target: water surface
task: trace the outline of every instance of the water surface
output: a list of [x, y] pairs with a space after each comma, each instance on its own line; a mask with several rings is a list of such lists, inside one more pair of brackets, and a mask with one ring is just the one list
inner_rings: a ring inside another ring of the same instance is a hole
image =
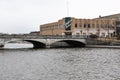
[[119, 49], [95, 48], [60, 48], [56, 49], [14, 49], [0, 50], [0, 80], [120, 80], [120, 51]]

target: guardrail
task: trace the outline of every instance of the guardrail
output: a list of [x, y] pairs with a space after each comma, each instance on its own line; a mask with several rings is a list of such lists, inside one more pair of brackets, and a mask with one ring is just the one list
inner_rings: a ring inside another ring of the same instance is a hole
[[84, 38], [84, 39], [88, 37], [81, 35], [44, 35], [46, 36], [40, 35], [0, 35], [0, 38], [5, 39], [17, 38], [26, 39], [80, 39]]

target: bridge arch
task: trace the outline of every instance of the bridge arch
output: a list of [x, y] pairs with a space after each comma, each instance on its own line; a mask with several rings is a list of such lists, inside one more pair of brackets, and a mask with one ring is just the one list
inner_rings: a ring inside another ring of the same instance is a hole
[[49, 46], [53, 47], [85, 47], [86, 44], [82, 42], [75, 40], [58, 40], [60, 41], [56, 41]]
[[47, 45], [43, 43], [38, 41], [30, 40], [22, 40], [25, 41], [29, 42], [33, 44], [33, 48], [45, 48], [46, 46]]
[[30, 43], [33, 44], [33, 48], [45, 48], [46, 46], [46, 44], [39, 41], [33, 40], [24, 40], [18, 39], [15, 39], [7, 41], [4, 45], [7, 43], [15, 42], [20, 41], [25, 41]]

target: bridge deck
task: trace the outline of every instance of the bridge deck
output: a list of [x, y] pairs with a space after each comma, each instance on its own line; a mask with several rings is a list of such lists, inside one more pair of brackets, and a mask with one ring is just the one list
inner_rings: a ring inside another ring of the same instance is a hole
[[22, 38], [29, 39], [69, 39], [67, 38], [74, 39], [83, 39], [84, 38], [85, 40], [86, 36], [80, 35], [47, 35], [43, 36], [39, 35], [1, 35], [0, 38], [3, 38], [1, 39], [6, 38], [4, 39], [9, 38], [20, 38], [24, 39]]

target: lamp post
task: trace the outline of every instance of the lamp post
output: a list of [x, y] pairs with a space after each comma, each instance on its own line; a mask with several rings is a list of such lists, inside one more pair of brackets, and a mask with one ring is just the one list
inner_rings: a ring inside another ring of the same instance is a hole
[[109, 37], [109, 22], [107, 23], [108, 33], [108, 39]]
[[98, 27], [98, 37], [100, 37], [100, 29]]
[[82, 30], [80, 30], [81, 35], [82, 37]]
[[52, 37], [53, 35], [53, 27], [52, 29]]

